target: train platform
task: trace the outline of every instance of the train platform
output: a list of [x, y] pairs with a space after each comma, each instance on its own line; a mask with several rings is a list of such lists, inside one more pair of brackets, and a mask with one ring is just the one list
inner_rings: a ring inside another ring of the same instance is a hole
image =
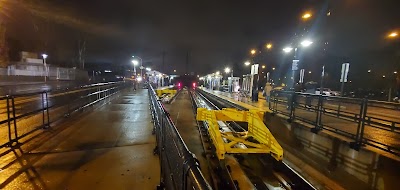
[[19, 147], [0, 149], [1, 158], [0, 169], [0, 189], [155, 189], [160, 181], [160, 167], [159, 156], [152, 154], [156, 144], [156, 140], [152, 132], [153, 127], [149, 107], [149, 97], [147, 89], [140, 89], [136, 91], [129, 89], [121, 92], [109, 101], [91, 110], [72, 117], [53, 126], [34, 138], [21, 140]]

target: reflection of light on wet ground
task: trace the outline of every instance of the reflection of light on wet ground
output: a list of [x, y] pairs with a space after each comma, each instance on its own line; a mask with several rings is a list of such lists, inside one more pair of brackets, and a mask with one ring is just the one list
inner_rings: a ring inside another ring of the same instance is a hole
[[50, 82], [52, 83], [45, 84], [41, 83], [37, 84], [19, 84], [17, 83], [14, 85], [1, 86], [0, 89], [0, 96], [3, 96], [9, 94], [19, 94], [36, 92], [43, 91], [48, 91], [58, 89], [64, 89], [68, 87], [79, 86], [69, 82]]

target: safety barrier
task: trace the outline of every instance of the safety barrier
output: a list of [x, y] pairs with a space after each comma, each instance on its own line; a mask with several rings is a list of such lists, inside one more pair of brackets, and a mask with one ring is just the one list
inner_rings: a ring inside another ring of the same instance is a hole
[[310, 130], [314, 132], [325, 130], [341, 136], [351, 142], [351, 147], [357, 150], [364, 145], [368, 145], [390, 153], [395, 155], [400, 156], [400, 103], [385, 102], [365, 99], [329, 96], [281, 91], [271, 92], [271, 100], [268, 107], [275, 113], [281, 114], [285, 116], [291, 121], [296, 120], [316, 126]]
[[3, 110], [0, 114], [0, 148], [4, 147], [17, 145], [22, 138], [28, 136], [41, 129], [49, 128], [51, 124], [61, 119], [66, 117], [75, 112], [83, 109], [107, 98], [116, 93], [123, 88], [130, 85], [129, 83], [119, 82], [112, 82], [110, 83], [102, 83], [82, 86], [77, 88], [52, 91], [44, 91], [35, 93], [23, 94], [8, 95], [0, 98], [0, 109]]
[[154, 133], [156, 134], [157, 146], [155, 149], [155, 153], [159, 154], [161, 169], [161, 182], [159, 188], [162, 189], [177, 189], [181, 190], [190, 189], [202, 190], [211, 189], [201, 172], [198, 162], [194, 155], [189, 151], [166, 110], [158, 99], [152, 86], [149, 86], [150, 107], [154, 124]]

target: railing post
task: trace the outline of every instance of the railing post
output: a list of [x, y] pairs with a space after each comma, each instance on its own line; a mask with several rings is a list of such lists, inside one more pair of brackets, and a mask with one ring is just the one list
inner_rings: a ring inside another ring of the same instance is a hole
[[323, 108], [323, 98], [322, 94], [319, 96], [318, 97], [317, 114], [316, 118], [315, 127], [311, 129], [311, 132], [316, 133], [318, 133], [321, 129], [322, 131], [323, 126], [322, 121], [322, 115], [324, 111]]
[[367, 101], [366, 99], [362, 99], [360, 107], [360, 110], [358, 118], [358, 123], [356, 135], [354, 140], [355, 141], [350, 143], [350, 147], [358, 151], [359, 150], [362, 143], [362, 140], [364, 132], [365, 118], [366, 113], [367, 109]]
[[368, 103], [368, 99], [364, 99], [363, 102], [364, 106], [363, 107], [363, 114], [361, 120], [361, 127], [359, 140], [358, 144], [361, 148], [363, 141], [364, 132], [365, 126], [365, 119], [367, 115]]
[[18, 141], [17, 124], [16, 117], [15, 106], [15, 102], [14, 97], [11, 97], [12, 105], [13, 122], [14, 128], [15, 141]]
[[292, 122], [294, 119], [294, 110], [295, 102], [294, 104], [295, 100], [295, 92], [291, 93], [290, 93], [288, 97], [291, 97], [286, 101], [288, 101], [288, 105], [290, 110], [289, 117], [289, 122]]
[[13, 142], [12, 141], [11, 130], [11, 124], [10, 113], [11, 115], [10, 111], [11, 113], [10, 106], [10, 101], [9, 103], [10, 98], [7, 94], [7, 115], [8, 129], [8, 133], [9, 143]]
[[45, 128], [49, 128], [50, 127], [50, 123], [49, 108], [49, 104], [48, 93], [46, 90], [45, 95], [46, 101], [46, 105], [47, 119], [47, 124]]
[[43, 91], [41, 94], [42, 108], [42, 122], [43, 128], [46, 128], [45, 119], [45, 112], [46, 108], [45, 103], [45, 94]]

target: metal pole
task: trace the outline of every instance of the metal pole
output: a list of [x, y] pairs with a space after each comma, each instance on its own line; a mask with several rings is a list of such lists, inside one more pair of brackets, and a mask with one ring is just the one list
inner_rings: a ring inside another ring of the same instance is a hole
[[324, 73], [324, 69], [325, 65], [323, 65], [322, 70], [321, 76], [321, 80], [320, 84], [321, 82], [320, 87], [320, 95], [324, 94], [323, 93], [323, 85]]
[[[292, 76], [293, 82], [292, 87], [294, 91], [295, 85], [295, 71], [292, 67]], [[294, 50], [294, 60], [297, 60], [297, 46]]]
[[231, 71], [231, 82], [230, 91], [232, 94], [233, 90], [233, 68]]
[[44, 58], [44, 70], [45, 74], [44, 79], [46, 83], [47, 81], [47, 77], [46, 79], [47, 75], [47, 71], [46, 58]]
[[[344, 79], [341, 84], [341, 87], [340, 96], [343, 97], [344, 91], [344, 83], [345, 85], [344, 81]], [[340, 112], [341, 106], [341, 101], [339, 101], [338, 110], [338, 111], [337, 115], [338, 113], [338, 117]]]

